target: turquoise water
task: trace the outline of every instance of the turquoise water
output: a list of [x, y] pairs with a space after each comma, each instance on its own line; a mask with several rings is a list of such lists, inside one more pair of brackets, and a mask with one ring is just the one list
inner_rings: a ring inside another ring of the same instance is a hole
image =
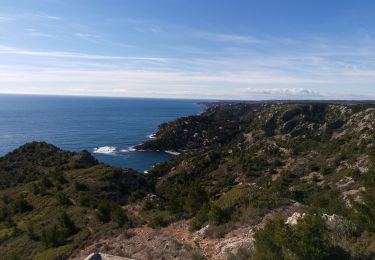
[[156, 163], [170, 159], [171, 155], [164, 152], [146, 152], [134, 151], [132, 147], [147, 140], [151, 134], [155, 132], [159, 124], [173, 120], [179, 117], [196, 114], [202, 111], [195, 100], [146, 99], [130, 98], [77, 97], [47, 96], [17, 95], [0, 95], [0, 156], [5, 154], [23, 144], [35, 140], [48, 142], [64, 149], [73, 151], [88, 150], [101, 161], [119, 167], [130, 167], [143, 172]]

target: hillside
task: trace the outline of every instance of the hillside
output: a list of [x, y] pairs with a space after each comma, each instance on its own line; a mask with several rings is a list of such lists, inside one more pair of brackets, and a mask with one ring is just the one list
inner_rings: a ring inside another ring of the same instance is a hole
[[[149, 148], [178, 150], [185, 153], [169, 163], [157, 167], [149, 174], [154, 177], [157, 193], [167, 200], [165, 207], [169, 214], [176, 214], [182, 218], [194, 216], [190, 224], [190, 230], [198, 230], [209, 223], [214, 224], [220, 237], [229, 238], [225, 235], [240, 226], [251, 226], [246, 232], [254, 232], [267, 223], [266, 219], [276, 219], [255, 235], [265, 240], [257, 243], [251, 249], [249, 243], [245, 248], [248, 252], [243, 254], [253, 255], [255, 248], [259, 252], [254, 258], [269, 259], [282, 257], [304, 259], [311, 255], [312, 258], [352, 258], [371, 259], [374, 255], [375, 244], [374, 229], [374, 176], [375, 106], [363, 104], [350, 105], [319, 103], [295, 104], [247, 104], [233, 103], [212, 106], [199, 116], [183, 118], [161, 126], [156, 138], [145, 143], [143, 147]], [[307, 216], [295, 227], [283, 224], [293, 213]], [[314, 228], [319, 230], [319, 240], [315, 246], [306, 232], [315, 232]], [[327, 218], [335, 222], [334, 227], [321, 222], [321, 218]], [[275, 254], [271, 254], [267, 248], [274, 248]], [[178, 139], [182, 132], [185, 138]], [[285, 221], [277, 222], [280, 217]], [[285, 235], [285, 241], [279, 241]], [[177, 141], [168, 143], [171, 139]]]
[[147, 183], [143, 175], [127, 169], [118, 169], [98, 163], [88, 152], [75, 153], [67, 152], [45, 143], [34, 142], [23, 146], [0, 159], [0, 250], [1, 254], [0, 259], [51, 259], [58, 254], [62, 259], [76, 248], [107, 231], [120, 228], [138, 225], [138, 219], [133, 217], [120, 207], [126, 203], [128, 195], [136, 189], [147, 189]]
[[87, 152], [76, 153], [66, 152], [46, 143], [33, 143], [25, 145], [0, 159], [0, 198], [0, 250], [3, 258], [40, 259], [82, 259], [91, 253], [99, 251], [103, 253], [136, 259], [369, 259], [375, 258], [375, 105], [363, 104], [298, 103], [274, 104], [224, 103], [208, 107], [201, 115], [182, 118], [160, 126], [155, 138], [139, 146], [138, 149], [157, 150], [173, 150], [183, 153], [170, 161], [157, 165], [146, 174], [141, 174], [129, 169], [118, 169], [99, 163]]

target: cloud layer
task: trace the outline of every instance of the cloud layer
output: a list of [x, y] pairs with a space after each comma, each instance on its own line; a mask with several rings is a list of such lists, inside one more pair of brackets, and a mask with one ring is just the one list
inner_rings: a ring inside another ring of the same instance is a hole
[[[302, 99], [349, 98], [358, 99], [375, 97], [375, 44], [371, 32], [367, 31], [355, 41], [328, 36], [315, 35], [285, 36], [259, 35], [198, 30], [190, 27], [166, 24], [159, 21], [126, 18], [108, 19], [100, 22], [104, 28], [100, 29], [73, 19], [45, 13], [7, 14], [0, 14], [0, 36], [5, 35], [10, 37], [0, 37], [0, 93], [68, 94], [75, 95], [93, 95], [198, 98], [241, 99]], [[117, 37], [106, 32], [105, 28], [117, 28], [127, 37]], [[25, 40], [26, 44], [21, 41], [14, 42], [3, 40], [12, 37]], [[135, 40], [130, 42], [131, 35]], [[148, 41], [153, 44], [144, 45]]]

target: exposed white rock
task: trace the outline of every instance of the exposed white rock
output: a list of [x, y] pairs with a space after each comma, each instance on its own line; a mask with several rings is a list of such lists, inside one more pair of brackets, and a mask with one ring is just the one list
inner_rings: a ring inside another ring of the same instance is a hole
[[365, 191], [366, 190], [365, 187], [361, 187], [358, 189], [354, 189], [345, 191], [341, 194], [343, 194], [343, 197], [347, 205], [347, 206], [352, 207], [351, 199], [358, 203], [363, 203], [362, 197], [361, 196], [361, 192]]
[[101, 253], [93, 253], [84, 259], [87, 260], [133, 260], [135, 259], [121, 257], [117, 256], [110, 255]]
[[164, 199], [159, 196], [158, 196], [154, 194], [150, 193], [142, 200], [145, 202], [147, 201], [148, 202], [159, 204], [163, 204], [165, 202]]
[[327, 226], [332, 232], [331, 231], [331, 236], [335, 237], [340, 238], [347, 236], [347, 235], [352, 233], [355, 228], [354, 224], [349, 220], [341, 216], [334, 214], [330, 215], [326, 214], [323, 214], [322, 217], [325, 222]]
[[352, 177], [348, 177], [348, 176], [342, 179], [337, 183], [336, 184], [337, 187], [340, 188], [344, 188], [350, 185], [355, 183], [355, 182]]
[[197, 235], [204, 237], [206, 232], [211, 226], [212, 225], [208, 224], [196, 232]]
[[216, 247], [216, 252], [218, 252], [218, 259], [228, 259], [238, 254], [241, 249], [243, 249], [252, 252], [254, 251], [254, 233], [252, 229], [250, 229], [248, 233], [244, 236], [235, 237], [231, 237], [220, 242]]
[[291, 225], [295, 225], [299, 222], [297, 221], [305, 217], [305, 213], [294, 212], [292, 215], [293, 216], [288, 217], [288, 218], [285, 223], [286, 224]]
[[339, 217], [338, 215], [334, 214], [330, 215], [326, 214], [323, 214], [322, 217], [325, 221], [328, 226], [334, 225]]

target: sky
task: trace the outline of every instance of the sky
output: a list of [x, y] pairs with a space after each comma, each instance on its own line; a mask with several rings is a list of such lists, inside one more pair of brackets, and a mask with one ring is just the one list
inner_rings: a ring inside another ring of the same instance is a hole
[[375, 0], [160, 0], [0, 0], [0, 93], [109, 96], [171, 98], [234, 99], [260, 100], [265, 99], [375, 99]]

